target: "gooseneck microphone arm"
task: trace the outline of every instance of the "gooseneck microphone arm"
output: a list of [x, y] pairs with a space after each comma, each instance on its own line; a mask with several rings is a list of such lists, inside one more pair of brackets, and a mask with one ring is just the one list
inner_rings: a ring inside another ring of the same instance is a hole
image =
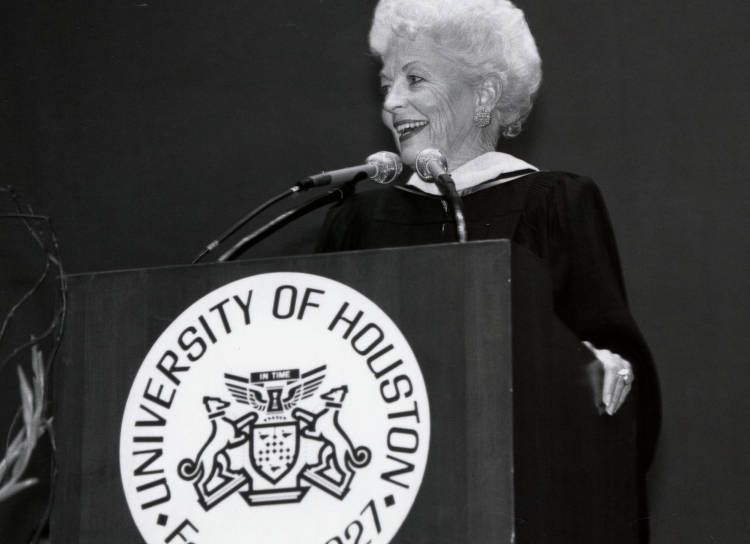
[[367, 178], [379, 184], [389, 184], [402, 172], [402, 164], [400, 158], [394, 152], [380, 151], [367, 157], [365, 164], [325, 172], [304, 178], [285, 191], [273, 197], [251, 211], [236, 222], [216, 239], [207, 244], [191, 264], [196, 264], [207, 254], [212, 251], [251, 220], [269, 207], [294, 194], [300, 192], [334, 183], [353, 182]]
[[217, 238], [205, 246], [192, 262], [191, 264], [196, 264], [207, 254], [217, 247], [251, 220], [265, 210], [273, 205], [298, 192], [301, 190], [299, 186], [295, 185], [271, 198], [266, 201], [248, 213], [237, 221]]
[[356, 184], [368, 176], [363, 173], [362, 175], [335, 187], [325, 195], [318, 197], [282, 214], [237, 242], [234, 246], [219, 257], [216, 262], [232, 261], [237, 258], [251, 247], [288, 224], [301, 217], [324, 206], [339, 202], [352, 193]]
[[438, 149], [432, 148], [428, 148], [421, 151], [417, 154], [415, 167], [418, 175], [424, 180], [435, 182], [441, 193], [447, 200], [455, 220], [457, 236], [458, 242], [463, 243], [467, 241], [467, 231], [463, 208], [461, 199], [456, 189], [454, 181], [448, 172], [448, 165], [446, 157]]
[[435, 181], [442, 194], [446, 197], [454, 217], [456, 224], [456, 229], [458, 242], [463, 243], [467, 242], [467, 231], [462, 201], [456, 189], [455, 183], [449, 173], [444, 173], [435, 177]]

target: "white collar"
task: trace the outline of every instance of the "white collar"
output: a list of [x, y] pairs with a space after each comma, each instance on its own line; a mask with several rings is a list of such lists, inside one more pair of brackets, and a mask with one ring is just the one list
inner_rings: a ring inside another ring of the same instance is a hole
[[[465, 163], [450, 173], [456, 185], [456, 189], [459, 193], [483, 182], [494, 179], [503, 173], [526, 169], [538, 170], [537, 168], [511, 155], [500, 152], [487, 152]], [[429, 194], [440, 196], [440, 191], [434, 183], [423, 181], [415, 172], [409, 179], [406, 184]], [[501, 181], [506, 182], [520, 176], [514, 176]]]

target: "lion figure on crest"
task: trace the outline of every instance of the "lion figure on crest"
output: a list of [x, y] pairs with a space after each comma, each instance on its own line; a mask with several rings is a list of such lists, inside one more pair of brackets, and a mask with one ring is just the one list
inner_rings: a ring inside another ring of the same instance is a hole
[[[323, 442], [318, 457], [318, 463], [305, 469], [304, 477], [323, 487], [324, 490], [340, 498], [347, 494], [356, 469], [366, 467], [371, 459], [371, 451], [365, 446], [355, 447], [339, 422], [339, 414], [349, 389], [345, 386], [339, 386], [320, 396], [325, 402], [325, 408], [315, 414], [300, 408], [295, 408], [292, 413], [293, 417], [301, 422], [303, 436], [310, 439]], [[332, 470], [338, 478], [331, 477]]]
[[219, 398], [211, 397], [204, 397], [203, 402], [211, 424], [211, 433], [194, 459], [186, 458], [181, 460], [178, 466], [178, 473], [183, 480], [196, 480], [195, 485], [200, 486], [206, 494], [211, 493], [207, 486], [216, 471], [221, 476], [230, 473], [229, 459], [225, 450], [241, 445], [249, 440], [249, 435], [241, 430], [257, 420], [257, 414], [252, 412], [236, 420], [231, 419], [226, 416], [225, 408], [230, 407], [230, 403]]

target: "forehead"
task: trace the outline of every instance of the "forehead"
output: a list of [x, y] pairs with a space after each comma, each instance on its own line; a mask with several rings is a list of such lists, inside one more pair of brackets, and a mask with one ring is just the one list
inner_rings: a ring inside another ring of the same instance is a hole
[[383, 65], [381, 76], [389, 78], [393, 78], [410, 66], [415, 65], [429, 70], [440, 71], [455, 69], [455, 63], [446, 56], [432, 39], [422, 36], [418, 36], [414, 39], [394, 36], [382, 58]]

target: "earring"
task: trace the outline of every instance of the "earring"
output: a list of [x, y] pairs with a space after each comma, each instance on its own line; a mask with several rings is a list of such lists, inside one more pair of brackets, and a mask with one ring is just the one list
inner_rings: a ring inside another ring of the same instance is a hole
[[473, 121], [476, 127], [483, 128], [489, 125], [491, 120], [491, 110], [488, 106], [484, 105], [479, 105], [475, 110], [473, 117]]

